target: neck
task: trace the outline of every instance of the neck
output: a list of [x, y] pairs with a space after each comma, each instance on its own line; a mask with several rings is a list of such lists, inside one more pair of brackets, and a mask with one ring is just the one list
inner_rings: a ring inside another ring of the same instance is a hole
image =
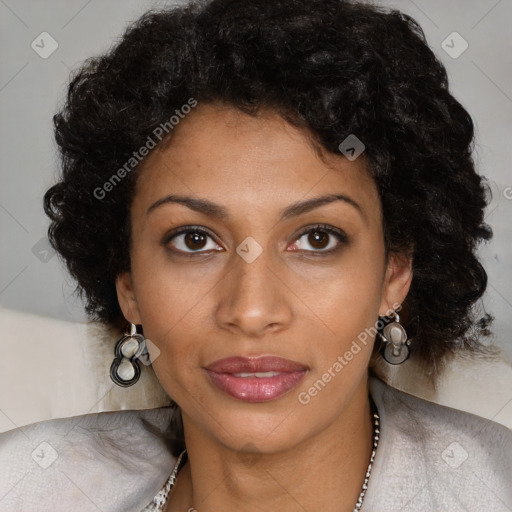
[[277, 512], [312, 510], [335, 510], [339, 512], [352, 512], [361, 492], [373, 447], [373, 421], [369, 401], [367, 380], [363, 379], [336, 421], [304, 441], [284, 451], [263, 453], [250, 449], [252, 443], [247, 443], [244, 450], [234, 450], [204, 435], [202, 431], [196, 430], [184, 414], [184, 420], [188, 460], [179, 473], [165, 510], [197, 510], [201, 512], [212, 512], [220, 510], [243, 510], [249, 512], [273, 509]]

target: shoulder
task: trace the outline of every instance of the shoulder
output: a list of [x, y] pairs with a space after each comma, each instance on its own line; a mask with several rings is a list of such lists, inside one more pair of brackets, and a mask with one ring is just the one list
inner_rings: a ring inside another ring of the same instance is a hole
[[[386, 499], [396, 507], [405, 510], [449, 510], [453, 511], [502, 510], [512, 506], [512, 431], [500, 424], [476, 415], [428, 401], [391, 387], [379, 379], [371, 378], [370, 383], [371, 393], [378, 407], [381, 418], [381, 436], [370, 481], [375, 477], [370, 496], [381, 495], [379, 499]], [[376, 507], [368, 510], [386, 510]]]
[[[419, 442], [425, 445], [435, 443], [451, 435], [457, 435], [460, 440], [467, 440], [468, 446], [472, 446], [476, 449], [483, 448], [495, 448], [498, 440], [503, 441], [502, 448], [512, 448], [512, 430], [500, 424], [486, 418], [464, 411], [429, 401], [392, 387], [380, 380], [376, 379], [372, 381], [372, 396], [377, 395], [389, 420], [393, 420], [393, 426], [401, 431], [404, 436], [410, 436], [415, 442]], [[485, 446], [486, 440], [490, 442], [491, 446]]]
[[172, 409], [162, 408], [143, 411], [125, 411], [91, 414], [70, 418], [51, 420], [30, 425], [0, 434], [0, 496], [5, 496], [0, 502], [0, 512], [13, 511], [24, 512], [57, 510], [66, 509], [89, 510], [93, 504], [103, 511], [140, 511], [153, 497], [165, 481], [175, 460], [166, 447], [164, 441], [147, 430], [144, 424], [145, 420], [163, 430], [172, 416]]

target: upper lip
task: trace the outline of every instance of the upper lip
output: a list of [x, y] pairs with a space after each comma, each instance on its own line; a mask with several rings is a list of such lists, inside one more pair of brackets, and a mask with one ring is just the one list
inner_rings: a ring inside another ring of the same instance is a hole
[[251, 373], [275, 371], [276, 372], [291, 372], [307, 370], [307, 366], [294, 361], [274, 356], [252, 357], [247, 357], [238, 356], [234, 357], [230, 357], [218, 360], [204, 368], [217, 373]]

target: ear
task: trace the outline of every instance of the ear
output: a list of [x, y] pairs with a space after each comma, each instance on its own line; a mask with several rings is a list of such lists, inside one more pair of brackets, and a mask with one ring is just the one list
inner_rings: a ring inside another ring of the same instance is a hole
[[118, 300], [125, 319], [130, 322], [136, 324], [142, 324], [136, 298], [135, 292], [132, 281], [130, 272], [125, 272], [118, 275], [115, 282]]
[[384, 316], [388, 315], [403, 303], [409, 291], [413, 275], [412, 269], [413, 255], [413, 249], [400, 252], [391, 252], [389, 255], [388, 263], [382, 289], [381, 302], [379, 310], [379, 315]]

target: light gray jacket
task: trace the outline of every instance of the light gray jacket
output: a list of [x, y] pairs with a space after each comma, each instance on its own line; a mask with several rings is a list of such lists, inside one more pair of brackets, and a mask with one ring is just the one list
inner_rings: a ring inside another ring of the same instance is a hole
[[[76, 512], [139, 512], [149, 504], [166, 480], [176, 460], [168, 451], [163, 441], [146, 430], [142, 423], [142, 417], [163, 429], [168, 422], [172, 411], [166, 408], [143, 411], [127, 411], [92, 414], [71, 418], [46, 421], [0, 434], [0, 512], [55, 512], [72, 510]], [[362, 510], [367, 512], [512, 512], [512, 431], [499, 424], [475, 415], [429, 402], [391, 387], [372, 375], [370, 379], [370, 391], [377, 405], [381, 420], [381, 435]]]

